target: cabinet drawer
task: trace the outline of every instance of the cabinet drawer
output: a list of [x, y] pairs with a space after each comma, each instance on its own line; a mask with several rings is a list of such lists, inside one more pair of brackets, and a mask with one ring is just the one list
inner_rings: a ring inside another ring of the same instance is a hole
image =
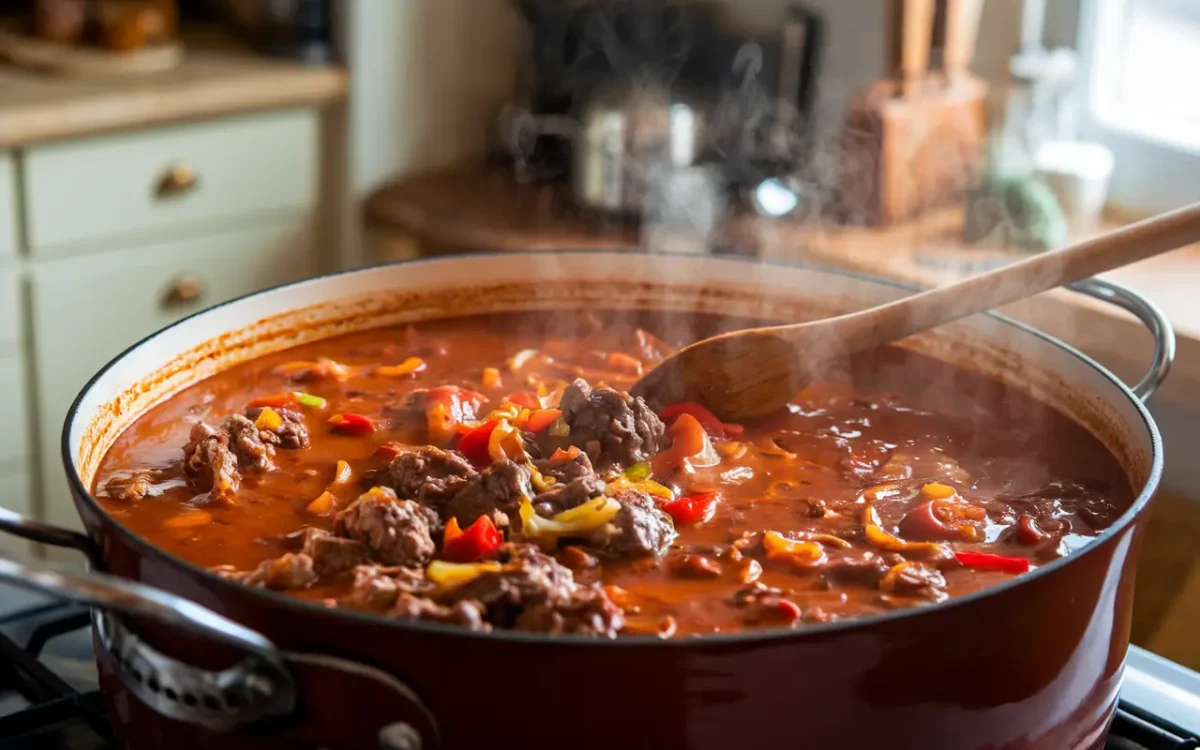
[[75, 395], [95, 371], [128, 346], [156, 330], [199, 309], [265, 287], [310, 275], [316, 266], [311, 244], [312, 226], [308, 218], [254, 229], [115, 251], [94, 256], [35, 263], [31, 281], [39, 422], [45, 426], [39, 437], [42, 455], [49, 456], [43, 477], [48, 521], [77, 527], [77, 522], [57, 458], [61, 423]]
[[19, 340], [19, 329], [18, 318], [20, 302], [17, 278], [14, 270], [5, 268], [0, 262], [0, 357], [6, 356], [17, 348]]
[[25, 178], [30, 250], [34, 256], [87, 252], [97, 245], [128, 237], [143, 241], [159, 240], [167, 231], [205, 229], [218, 220], [262, 215], [314, 205], [317, 197], [318, 130], [316, 110], [303, 109], [78, 140], [31, 148], [25, 155]]
[[17, 245], [16, 233], [17, 197], [16, 177], [12, 157], [9, 153], [0, 152], [0, 259], [14, 253]]
[[25, 390], [23, 386], [24, 376], [22, 361], [16, 358], [0, 358], [0, 423], [3, 427], [0, 431], [0, 465], [7, 461], [23, 459], [29, 454], [26, 436], [27, 432], [27, 420]]
[[[29, 475], [22, 470], [0, 464], [0, 506], [27, 516], [32, 515], [32, 489]], [[8, 534], [0, 533], [0, 555], [26, 561], [31, 557], [30, 543]]]

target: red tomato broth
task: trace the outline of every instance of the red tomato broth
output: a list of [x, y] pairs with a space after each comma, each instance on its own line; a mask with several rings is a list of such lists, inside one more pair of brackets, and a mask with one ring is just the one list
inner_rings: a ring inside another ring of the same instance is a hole
[[[1028, 558], [1035, 566], [1051, 561], [1096, 535], [1132, 503], [1133, 493], [1116, 459], [1090, 434], [1058, 412], [998, 383], [898, 347], [888, 347], [849, 360], [842, 370], [798, 395], [788, 411], [744, 423], [744, 433], [715, 441], [749, 446], [743, 454], [694, 471], [690, 478], [653, 477], [677, 489], [676, 497], [714, 490], [719, 498], [709, 521], [678, 525], [672, 553], [709, 557], [721, 571], [716, 577], [695, 577], [663, 558], [610, 561], [575, 573], [577, 580], [617, 585], [626, 591], [627, 632], [662, 632], [669, 617], [674, 634], [725, 632], [762, 627], [784, 627], [928, 604], [938, 597], [889, 594], [873, 584], [827, 575], [839, 563], [871, 551], [895, 563], [920, 556], [882, 551], [863, 538], [862, 492], [909, 467], [911, 491], [924, 481], [951, 482], [965, 501], [989, 510], [982, 544], [942, 540], [955, 549]], [[652, 367], [635, 345], [637, 325], [679, 345], [713, 332], [757, 323], [712, 316], [557, 312], [461, 318], [359, 333], [299, 347], [236, 366], [180, 393], [143, 415], [115, 441], [96, 474], [95, 490], [103, 507], [129, 529], [170, 553], [204, 567], [230, 565], [245, 571], [288, 550], [282, 537], [306, 526], [332, 530], [334, 515], [312, 516], [305, 508], [327, 489], [342, 509], [363, 492], [362, 475], [387, 464], [389, 457], [375, 452], [385, 442], [419, 445], [408, 432], [389, 427], [389, 411], [411, 390], [452, 384], [485, 394], [492, 408], [515, 390], [531, 390], [526, 375], [551, 372], [558, 378], [565, 363], [590, 382], [626, 390], [637, 378], [619, 352]], [[166, 522], [192, 507], [197, 493], [185, 484], [180, 462], [190, 427], [197, 419], [218, 423], [259, 397], [297, 390], [326, 399], [325, 409], [297, 407], [309, 429], [310, 448], [275, 452], [276, 471], [246, 474], [232, 504], [201, 503], [212, 523], [173, 529]], [[755, 540], [735, 563], [725, 558], [738, 535], [770, 530], [801, 540], [808, 534], [837, 534], [849, 548], [825, 547], [826, 564], [809, 570], [765, 558]], [[732, 600], [746, 584], [738, 577], [751, 557], [761, 564], [760, 583], [776, 588], [805, 615], [792, 624], [773, 606], [740, 606]], [[103, 489], [112, 476], [143, 468], [159, 469], [161, 494], [130, 503], [106, 496]], [[944, 595], [957, 596], [1009, 580], [1013, 573], [940, 564]], [[1072, 531], [1037, 546], [1023, 545], [1017, 535], [1020, 512], [1036, 506], [1052, 526], [1068, 518]], [[347, 365], [353, 371], [344, 381], [326, 377], [300, 382], [275, 370], [279, 365], [321, 357]], [[372, 435], [342, 435], [326, 424], [330, 415], [361, 414], [380, 426]], [[875, 502], [882, 524], [892, 534], [920, 497]], [[1086, 513], [1071, 509], [1071, 499], [1045, 491], [1055, 480], [1085, 487]], [[556, 358], [555, 364], [530, 361], [519, 375], [504, 365], [509, 357], [531, 347]], [[292, 593], [322, 600], [346, 591], [346, 576]], [[374, 374], [373, 367], [399, 365], [413, 355], [424, 360], [425, 368], [401, 377]], [[352, 481], [331, 486], [339, 459], [351, 464]], [[480, 382], [485, 366], [500, 370], [500, 382], [487, 389]], [[765, 442], [772, 455], [750, 446]]]

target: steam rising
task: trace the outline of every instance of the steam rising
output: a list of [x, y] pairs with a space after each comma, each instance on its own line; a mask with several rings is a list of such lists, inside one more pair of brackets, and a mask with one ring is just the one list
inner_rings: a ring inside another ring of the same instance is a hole
[[[764, 55], [753, 42], [743, 45], [706, 103], [709, 122], [705, 168], [673, 165], [668, 155], [640, 165], [651, 185], [637, 229], [640, 247], [649, 252], [756, 254], [803, 261], [805, 241], [821, 240], [826, 233], [869, 223], [869, 217], [848, 207], [861, 202], [842, 200], [847, 190], [871, 190], [877, 182], [876, 148], [867, 146], [880, 140], [879, 123], [866, 118], [846, 121], [849, 99], [831, 97], [829, 90], [843, 90], [838, 81], [823, 77], [816, 84], [827, 89], [813, 97], [822, 106], [808, 119], [789, 102], [778, 98], [762, 84]], [[645, 26], [626, 44], [609, 20], [597, 13], [572, 68], [577, 68], [592, 56], [601, 55], [621, 77], [647, 88], [676, 86], [692, 45], [685, 22], [675, 20], [665, 28]], [[891, 229], [903, 250], [912, 250], [916, 262], [941, 267], [949, 279], [1012, 261], [983, 250], [976, 258], [950, 257], [931, 246], [952, 244], [918, 223], [910, 229]], [[530, 163], [538, 133], [566, 134], [565, 121], [518, 110], [510, 118], [512, 132], [505, 139], [519, 168]], [[904, 156], [912, 166], [914, 185], [921, 163], [931, 159], [963, 162], [963, 183], [976, 156], [941, 147], [936, 137], [928, 148]], [[622, 219], [593, 215], [562, 202], [542, 207], [547, 219], [564, 211], [581, 213], [601, 227], [632, 227]], [[850, 359], [841, 342], [830, 339], [821, 353], [806, 352], [844, 366]], [[923, 384], [924, 396], [936, 402], [938, 394], [955, 387], [953, 371], [944, 378]], [[673, 344], [686, 343], [697, 338], [691, 330], [658, 331]], [[850, 286], [840, 277], [830, 276], [825, 294], [832, 299]], [[752, 315], [767, 320], [778, 317], [765, 296]], [[880, 249], [880, 275], [887, 275], [888, 252]], [[745, 186], [737, 195], [725, 188], [730, 178]], [[1007, 218], [1007, 206], [994, 204], [985, 208]], [[765, 264], [757, 271], [762, 279], [770, 279], [771, 265]], [[586, 84], [580, 77], [565, 76], [574, 86]], [[986, 414], [964, 415], [978, 423]], [[688, 279], [675, 277], [671, 281], [687, 285]]]

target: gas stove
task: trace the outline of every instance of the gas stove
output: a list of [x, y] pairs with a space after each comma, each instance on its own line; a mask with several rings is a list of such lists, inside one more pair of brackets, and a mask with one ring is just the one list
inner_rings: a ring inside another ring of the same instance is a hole
[[[0, 750], [102, 750], [115, 747], [99, 693], [87, 610], [76, 605], [59, 602], [5, 586], [0, 586]], [[1106, 746], [1107, 750], [1200, 750], [1200, 675], [1139, 648], [1130, 647], [1119, 707]]]

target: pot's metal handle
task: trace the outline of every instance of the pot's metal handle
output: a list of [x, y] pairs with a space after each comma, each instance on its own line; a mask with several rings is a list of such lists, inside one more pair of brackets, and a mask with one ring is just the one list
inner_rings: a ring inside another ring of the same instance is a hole
[[[0, 558], [0, 581], [97, 608], [96, 627], [101, 642], [113, 656], [118, 676], [132, 692], [162, 715], [218, 730], [226, 730], [264, 718], [290, 714], [295, 703], [295, 685], [279, 651], [263, 636], [186, 599], [139, 583], [102, 573], [83, 573], [46, 569], [34, 569], [11, 560]], [[172, 627], [180, 628], [245, 652], [246, 656], [236, 665], [220, 671], [202, 670], [161, 654], [137, 639], [119, 623], [118, 614], [144, 618]]]
[[[388, 719], [373, 741], [384, 750], [427, 750], [440, 746], [439, 728], [430, 709], [414, 691], [391, 675], [364, 664], [325, 655], [280, 651], [268, 638], [187, 599], [138, 582], [103, 573], [32, 567], [0, 557], [0, 581], [91, 607], [99, 643], [124, 686], [155, 711], [167, 717], [215, 731], [227, 731], [268, 718], [294, 717], [300, 725], [311, 723], [297, 679], [309, 684], [325, 682], [336, 672], [341, 679], [359, 683], [361, 689], [384, 702], [378, 714]], [[161, 652], [139, 638], [123, 624], [122, 615], [140, 618], [183, 630], [243, 652], [245, 656], [236, 665], [220, 670], [202, 669]], [[26, 539], [84, 551], [95, 568], [100, 554], [85, 534], [28, 519], [7, 509], [0, 509], [0, 530]], [[318, 721], [306, 731], [321, 738], [317, 746], [325, 746], [338, 739], [343, 722], [339, 720], [329, 727]]]
[[1115, 305], [1134, 315], [1149, 329], [1154, 338], [1154, 353], [1150, 370], [1139, 382], [1131, 387], [1132, 393], [1144, 402], [1149, 399], [1167, 376], [1175, 358], [1176, 344], [1174, 332], [1168, 319], [1158, 306], [1141, 294], [1118, 284], [1096, 278], [1092, 278], [1066, 285], [1069, 289]]

